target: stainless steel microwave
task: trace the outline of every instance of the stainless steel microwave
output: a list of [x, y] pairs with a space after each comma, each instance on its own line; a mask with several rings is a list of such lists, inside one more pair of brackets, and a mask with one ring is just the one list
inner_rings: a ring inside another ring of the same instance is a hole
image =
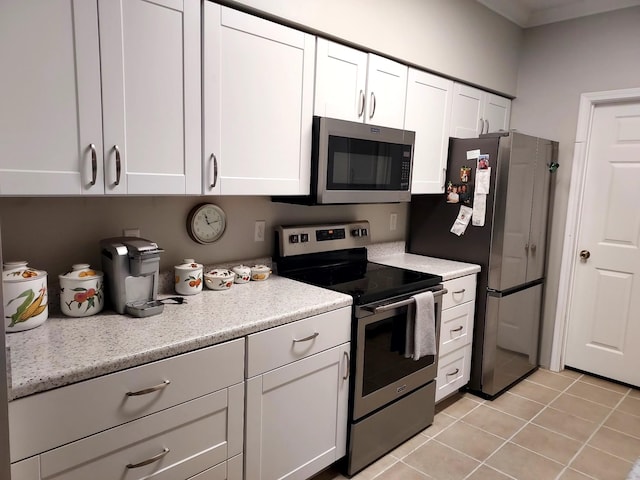
[[415, 132], [317, 116], [313, 120], [313, 131], [310, 196], [306, 197], [273, 198], [273, 200], [309, 204], [341, 204], [409, 202], [411, 198], [412, 165], [415, 136]]

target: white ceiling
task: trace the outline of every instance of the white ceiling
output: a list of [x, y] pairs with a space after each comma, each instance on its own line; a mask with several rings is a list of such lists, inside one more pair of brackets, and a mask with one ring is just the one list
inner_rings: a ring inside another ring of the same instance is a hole
[[640, 5], [640, 0], [476, 0], [480, 3], [524, 28], [562, 21], [628, 7]]

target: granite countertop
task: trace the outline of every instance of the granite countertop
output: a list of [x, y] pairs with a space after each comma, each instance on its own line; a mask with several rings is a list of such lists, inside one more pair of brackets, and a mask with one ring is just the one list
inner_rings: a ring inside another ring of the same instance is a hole
[[[186, 297], [187, 304], [165, 304], [162, 314], [145, 318], [136, 318], [106, 310], [95, 316], [76, 318], [53, 313], [43, 325], [30, 330], [7, 334], [10, 400], [106, 374], [237, 338], [262, 330], [353, 304], [350, 296], [299, 282], [272, 274], [267, 281], [236, 284], [224, 291], [203, 290], [200, 294]], [[162, 298], [172, 295], [158, 295]]]

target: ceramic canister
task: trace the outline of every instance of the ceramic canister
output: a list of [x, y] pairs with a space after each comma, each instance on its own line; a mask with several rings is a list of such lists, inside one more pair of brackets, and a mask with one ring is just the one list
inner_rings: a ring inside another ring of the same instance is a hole
[[238, 265], [231, 268], [231, 270], [235, 273], [235, 283], [241, 284], [242, 283], [248, 283], [251, 279], [251, 268], [247, 266], [243, 265]]
[[235, 273], [227, 269], [215, 269], [205, 273], [205, 282], [208, 288], [214, 290], [227, 290], [233, 285], [234, 281]]
[[74, 264], [71, 271], [64, 274], [59, 275], [60, 287], [60, 307], [63, 314], [74, 317], [84, 317], [93, 315], [101, 311], [104, 305], [104, 276], [102, 272], [91, 269], [89, 264]]
[[202, 290], [203, 276], [203, 265], [195, 262], [195, 259], [184, 259], [183, 263], [174, 267], [175, 279], [175, 292], [181, 295], [192, 295], [200, 293]]
[[48, 317], [48, 305], [47, 272], [30, 268], [25, 260], [16, 262], [5, 262], [3, 270], [3, 292], [6, 332], [15, 332], [34, 328], [45, 322]]
[[265, 265], [255, 265], [251, 267], [251, 280], [258, 281], [262, 281], [268, 279], [271, 273], [271, 269]]

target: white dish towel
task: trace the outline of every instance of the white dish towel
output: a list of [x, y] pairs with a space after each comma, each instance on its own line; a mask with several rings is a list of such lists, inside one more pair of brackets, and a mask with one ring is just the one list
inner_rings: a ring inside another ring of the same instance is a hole
[[435, 307], [433, 293], [429, 291], [412, 296], [414, 303], [410, 305], [407, 320], [405, 351], [405, 357], [418, 360], [425, 355], [437, 355], [435, 319]]

